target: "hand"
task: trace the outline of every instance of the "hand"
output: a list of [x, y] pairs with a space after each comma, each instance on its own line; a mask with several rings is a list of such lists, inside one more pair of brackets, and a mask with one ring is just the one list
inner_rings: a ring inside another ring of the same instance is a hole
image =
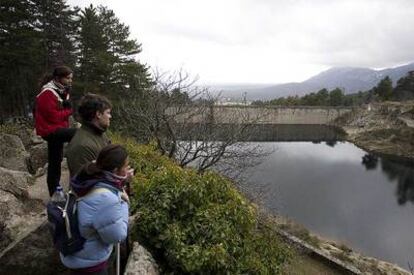
[[64, 89], [65, 93], [69, 94], [71, 92], [72, 88], [72, 86], [70, 85], [68, 85], [64, 87]]
[[134, 169], [130, 167], [127, 172], [126, 182], [127, 181], [129, 181], [133, 178], [134, 174]]
[[68, 109], [72, 108], [72, 105], [71, 101], [67, 100], [63, 100], [62, 105], [63, 108]]

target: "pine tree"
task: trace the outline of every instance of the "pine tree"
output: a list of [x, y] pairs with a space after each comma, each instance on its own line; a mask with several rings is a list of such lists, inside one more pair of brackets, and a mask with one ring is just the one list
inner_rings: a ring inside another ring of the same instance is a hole
[[383, 100], [387, 100], [391, 99], [392, 95], [392, 81], [389, 76], [386, 76], [386, 77], [382, 79], [374, 89], [374, 93], [379, 96], [379, 98]]
[[129, 27], [121, 23], [112, 10], [110, 10], [102, 6], [96, 7], [91, 5], [83, 10], [81, 14], [80, 49], [80, 58], [79, 79], [83, 92], [104, 92], [112, 98], [129, 93], [142, 93], [143, 90], [151, 85], [150, 76], [148, 72], [148, 68], [135, 60], [135, 55], [141, 52], [141, 45], [134, 40], [129, 38], [130, 34]]
[[397, 85], [394, 90], [394, 98], [397, 100], [409, 100], [414, 99], [414, 71], [410, 71], [406, 76], [401, 78], [397, 81]]
[[77, 39], [76, 35], [79, 22], [79, 9], [71, 7], [65, 3], [65, 0], [33, 0], [36, 5], [36, 26], [41, 34], [41, 42], [44, 52], [42, 69], [46, 72], [50, 70], [55, 66], [64, 64], [74, 68], [76, 62], [76, 55], [75, 42]]
[[26, 116], [30, 111], [30, 99], [35, 92], [36, 83], [40, 73], [39, 65], [41, 60], [41, 46], [39, 43], [40, 32], [35, 28], [35, 20], [36, 6], [33, 1], [25, 0], [2, 0], [0, 3], [0, 63], [0, 120], [12, 116]]
[[344, 95], [342, 90], [338, 88], [337, 88], [333, 90], [329, 93], [329, 100], [330, 106], [338, 106], [343, 104]]

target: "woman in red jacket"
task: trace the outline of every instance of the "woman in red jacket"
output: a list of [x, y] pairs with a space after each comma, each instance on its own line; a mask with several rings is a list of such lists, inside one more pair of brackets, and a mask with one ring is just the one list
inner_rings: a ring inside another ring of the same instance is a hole
[[50, 196], [53, 194], [60, 182], [61, 172], [61, 164], [63, 157], [63, 144], [70, 141], [76, 132], [75, 128], [69, 128], [69, 117], [72, 113], [72, 108], [69, 99], [69, 92], [72, 84], [73, 72], [68, 66], [60, 66], [55, 68], [52, 75], [48, 75], [44, 77], [40, 84], [41, 88], [39, 93], [36, 98], [35, 116], [35, 126], [37, 134], [47, 141], [48, 145], [48, 166], [47, 183]]

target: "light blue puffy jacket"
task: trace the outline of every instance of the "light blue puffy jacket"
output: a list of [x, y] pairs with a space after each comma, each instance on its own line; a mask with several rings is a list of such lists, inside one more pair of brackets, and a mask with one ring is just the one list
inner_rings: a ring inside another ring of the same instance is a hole
[[128, 221], [128, 204], [120, 198], [121, 192], [111, 185], [101, 182], [96, 184], [93, 190], [78, 202], [78, 217], [80, 233], [86, 240], [83, 249], [71, 255], [66, 256], [60, 255], [61, 260], [64, 265], [71, 269], [77, 269], [91, 267], [99, 264], [107, 260], [110, 256], [113, 249], [113, 245], [123, 240], [127, 237]]

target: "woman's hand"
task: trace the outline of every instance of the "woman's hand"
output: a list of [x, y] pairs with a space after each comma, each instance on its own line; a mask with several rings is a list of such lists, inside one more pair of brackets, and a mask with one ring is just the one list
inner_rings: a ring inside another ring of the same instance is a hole
[[126, 181], [131, 181], [134, 175], [134, 169], [130, 167], [127, 168], [129, 168], [127, 172], [127, 173], [126, 177], [127, 175]]

